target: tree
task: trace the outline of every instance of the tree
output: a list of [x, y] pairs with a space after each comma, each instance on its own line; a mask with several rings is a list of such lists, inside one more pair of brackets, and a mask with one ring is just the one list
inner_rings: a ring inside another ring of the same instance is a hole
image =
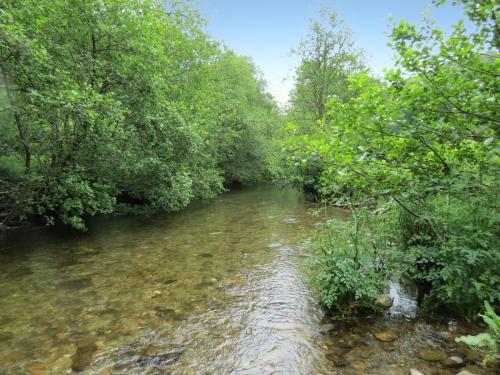
[[307, 193], [313, 201], [321, 198], [321, 176], [325, 168], [323, 161], [314, 149], [305, 151], [312, 139], [320, 139], [314, 135], [322, 132], [318, 125], [326, 114], [326, 104], [332, 97], [342, 102], [347, 102], [355, 93], [351, 91], [348, 78], [352, 74], [361, 70], [363, 66], [362, 53], [354, 48], [354, 40], [350, 30], [338, 16], [335, 12], [322, 11], [323, 21], [311, 21], [310, 33], [295, 52], [301, 60], [296, 71], [296, 82], [291, 94], [291, 103], [286, 118], [288, 122], [286, 127], [288, 135], [293, 134], [293, 137], [285, 136], [281, 147], [288, 155], [292, 154], [293, 161], [289, 166], [290, 171], [287, 178], [287, 182], [291, 183]]
[[360, 70], [363, 66], [362, 59], [362, 53], [354, 48], [354, 39], [350, 30], [335, 12], [330, 12], [325, 9], [320, 13], [324, 18], [323, 22], [315, 20], [311, 21], [310, 32], [294, 52], [299, 56], [300, 62], [296, 72], [296, 83], [291, 95], [291, 117], [299, 123], [310, 123], [322, 119], [325, 114], [325, 104], [334, 95], [344, 101], [348, 100], [350, 96], [348, 81], [348, 75]]
[[0, 11], [0, 115], [2, 119], [0, 139], [0, 185], [0, 228], [42, 218], [47, 224], [62, 222], [84, 230], [86, 217], [121, 210], [163, 209], [168, 211], [181, 209], [194, 199], [208, 199], [223, 191], [225, 179], [240, 179], [246, 182], [268, 177], [266, 163], [271, 138], [259, 136], [261, 129], [272, 133], [277, 110], [253, 64], [223, 48], [202, 31], [203, 21], [196, 12], [182, 2], [174, 1], [166, 3], [154, 0], [102, 0], [87, 2], [68, 0], [15, 1], [6, 0]]
[[[451, 34], [447, 36], [427, 19], [421, 29], [401, 20], [391, 32], [391, 43], [398, 56], [397, 66], [380, 82], [364, 71], [350, 77], [350, 92], [356, 93], [349, 101], [332, 97], [327, 105], [327, 112], [318, 130], [302, 138], [303, 155], [314, 154], [313, 163], [319, 158], [324, 166], [320, 180], [325, 197], [345, 199], [344, 188], [350, 186], [349, 199], [357, 206], [371, 206], [375, 196], [381, 212], [389, 212], [386, 216], [399, 248], [403, 250], [401, 267], [419, 285], [423, 302], [430, 308], [447, 308], [459, 315], [471, 317], [481, 309], [484, 299], [496, 305], [500, 301], [498, 269], [500, 265], [499, 242], [496, 234], [499, 223], [498, 188], [498, 156], [499, 118], [496, 94], [499, 81], [499, 67], [494, 6], [492, 2], [481, 3], [464, 1], [463, 6], [476, 24], [475, 30], [467, 31], [462, 21], [453, 26]], [[305, 169], [310, 162], [308, 157], [302, 164]]]

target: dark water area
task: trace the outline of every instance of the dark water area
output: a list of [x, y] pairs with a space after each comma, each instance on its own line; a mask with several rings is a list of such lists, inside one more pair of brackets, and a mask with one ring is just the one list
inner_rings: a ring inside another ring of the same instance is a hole
[[[305, 240], [319, 219], [310, 215], [301, 195], [294, 191], [260, 187], [233, 191], [222, 195], [212, 203], [194, 205], [180, 213], [138, 217], [101, 218], [91, 221], [88, 233], [80, 234], [60, 228], [13, 233], [0, 241], [0, 374], [238, 374], [407, 374], [411, 366], [427, 374], [455, 374], [459, 371], [419, 357], [419, 350], [431, 348], [464, 357], [469, 370], [477, 374], [491, 374], [478, 366], [480, 359], [453, 342], [453, 337], [463, 328], [447, 323], [428, 323], [416, 317], [414, 298], [394, 282], [389, 292], [395, 297], [395, 305], [382, 317], [336, 326], [327, 332], [322, 328], [323, 314], [305, 276], [303, 262], [310, 254]], [[380, 341], [373, 335], [388, 330], [392, 332], [395, 339], [389, 342]], [[329, 210], [329, 216], [347, 216], [342, 210]]]

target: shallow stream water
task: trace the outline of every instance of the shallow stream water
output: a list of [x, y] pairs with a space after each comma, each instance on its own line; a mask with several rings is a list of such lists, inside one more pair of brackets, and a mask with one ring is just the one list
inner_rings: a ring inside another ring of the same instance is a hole
[[[309, 209], [298, 192], [261, 187], [226, 193], [207, 205], [194, 205], [180, 213], [140, 217], [105, 218], [93, 220], [87, 233], [81, 234], [59, 229], [42, 230], [11, 234], [0, 241], [0, 374], [63, 374], [75, 372], [86, 374], [407, 374], [410, 366], [446, 374], [457, 373], [440, 365], [419, 359], [417, 353], [420, 347], [444, 348], [450, 355], [461, 350], [450, 339], [450, 325], [425, 323], [416, 319], [414, 301], [396, 284], [391, 284], [391, 294], [395, 296], [395, 304], [385, 317], [339, 326], [328, 332], [321, 329], [323, 314], [304, 276], [302, 262], [310, 254], [304, 241], [318, 219], [307, 214]], [[379, 342], [372, 334], [387, 329], [393, 330], [398, 338], [395, 342]], [[478, 365], [478, 358], [470, 357], [467, 364]], [[328, 214], [346, 216], [341, 210], [333, 210]], [[492, 373], [476, 366], [476, 374]]]

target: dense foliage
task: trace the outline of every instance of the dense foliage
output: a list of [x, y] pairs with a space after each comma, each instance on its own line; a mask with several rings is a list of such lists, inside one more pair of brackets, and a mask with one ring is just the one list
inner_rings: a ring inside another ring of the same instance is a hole
[[[498, 7], [493, 1], [455, 1], [469, 18], [469, 29], [460, 21], [447, 34], [426, 18], [421, 28], [403, 21], [395, 24], [389, 38], [397, 58], [396, 66], [380, 80], [364, 68], [363, 53], [355, 49], [352, 33], [335, 13], [323, 12], [323, 22], [312, 22], [310, 32], [295, 52], [301, 57], [287, 114], [283, 120], [253, 61], [210, 39], [203, 30], [203, 19], [184, 2], [149, 0], [101, 0], [86, 2], [71, 0], [0, 0], [0, 229], [39, 219], [48, 224], [60, 222], [85, 230], [85, 218], [96, 214], [148, 209], [179, 210], [195, 199], [210, 199], [232, 183], [248, 183], [279, 176], [324, 202], [354, 207], [352, 223], [327, 222], [315, 238], [314, 278], [324, 305], [344, 314], [370, 308], [396, 270], [417, 283], [424, 306], [434, 309], [444, 308], [461, 316], [474, 317], [485, 301], [496, 307], [500, 304], [499, 167], [500, 162], [498, 89], [500, 78]], [[288, 157], [278, 158], [278, 148]], [[445, 0], [434, 0], [437, 7]]]
[[327, 101], [334, 96], [340, 102], [347, 102], [354, 93], [350, 89], [348, 76], [363, 69], [363, 53], [354, 48], [354, 39], [352, 33], [343, 20], [334, 12], [323, 10], [321, 14], [321, 19], [317, 21], [311, 21], [309, 33], [294, 52], [301, 59], [295, 73], [295, 86], [291, 93], [290, 104], [286, 117], [287, 126], [284, 130], [284, 134], [288, 135], [292, 132], [296, 137], [282, 137], [282, 148], [289, 153], [293, 152], [293, 162], [288, 167], [289, 171], [287, 175], [291, 177], [290, 181], [297, 187], [308, 193], [313, 200], [319, 200], [321, 196], [320, 191], [321, 184], [320, 177], [326, 167], [321, 158], [316, 157], [315, 151], [311, 153], [308, 147], [313, 140], [310, 136], [319, 123], [325, 116], [327, 109]]
[[[319, 182], [323, 196], [337, 203], [339, 195], [359, 206], [383, 208], [393, 235], [395, 249], [401, 250], [401, 269], [418, 284], [425, 307], [446, 308], [459, 315], [473, 317], [481, 308], [485, 300], [496, 306], [500, 300], [500, 256], [498, 191], [499, 153], [499, 110], [497, 92], [499, 85], [498, 41], [500, 36], [496, 18], [498, 10], [493, 1], [461, 1], [474, 28], [468, 31], [462, 21], [453, 26], [449, 36], [427, 19], [421, 29], [402, 21], [395, 25], [389, 38], [398, 58], [396, 67], [387, 73], [384, 80], [375, 79], [366, 70], [349, 76], [349, 100], [334, 95], [327, 101], [327, 109], [322, 121], [304, 135], [296, 123], [289, 126], [290, 136], [286, 150], [291, 154], [291, 162], [312, 170], [321, 163]], [[334, 261], [338, 255], [322, 255]]]
[[85, 229], [85, 216], [133, 207], [178, 210], [194, 199], [210, 198], [223, 190], [224, 184], [236, 181], [245, 183], [269, 177], [275, 152], [271, 142], [277, 123], [277, 108], [256, 68], [248, 58], [237, 55], [209, 38], [203, 31], [203, 20], [190, 8], [178, 1], [164, 2], [153, 0], [102, 0], [85, 2], [70, 0], [1, 0], [0, 10], [0, 227], [5, 228], [40, 216], [48, 224], [60, 221], [79, 229]]
[[309, 263], [313, 273], [312, 280], [319, 293], [320, 298], [325, 307], [331, 311], [336, 318], [347, 318], [360, 313], [373, 311], [376, 307], [375, 302], [387, 286], [387, 278], [392, 268], [390, 234], [384, 230], [384, 226], [376, 221], [369, 211], [357, 209], [352, 208], [352, 220], [348, 221], [337, 219], [330, 219], [321, 225], [312, 242], [314, 254]]

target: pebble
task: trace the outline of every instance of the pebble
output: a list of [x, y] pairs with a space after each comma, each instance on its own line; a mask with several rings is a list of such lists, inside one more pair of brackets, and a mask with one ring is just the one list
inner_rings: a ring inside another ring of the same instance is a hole
[[334, 324], [328, 323], [326, 324], [322, 324], [320, 327], [319, 331], [322, 333], [327, 333], [335, 329], [336, 328]]
[[457, 356], [452, 356], [442, 361], [442, 363], [444, 366], [451, 367], [460, 367], [464, 365], [464, 361], [461, 357]]
[[411, 374], [409, 375], [424, 375], [423, 373], [416, 369], [411, 368], [409, 373]]
[[460, 371], [457, 375], [476, 375], [466, 370], [464, 370]]
[[379, 332], [374, 334], [374, 337], [379, 340], [383, 342], [390, 342], [394, 341], [398, 338], [396, 334], [393, 330], [386, 330], [388, 331]]

